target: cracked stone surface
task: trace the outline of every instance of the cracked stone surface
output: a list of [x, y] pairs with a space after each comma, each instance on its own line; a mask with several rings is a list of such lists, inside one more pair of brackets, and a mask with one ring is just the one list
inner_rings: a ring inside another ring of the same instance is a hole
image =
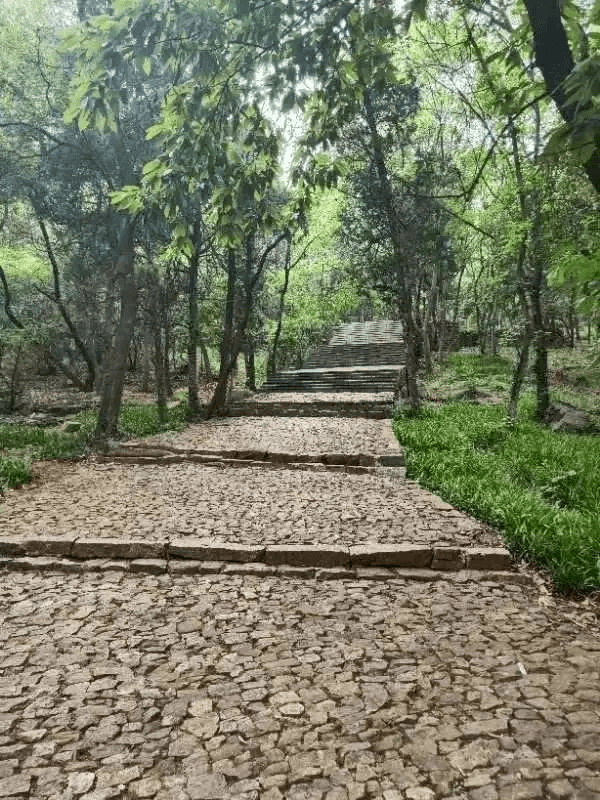
[[346, 800], [364, 798], [380, 800], [513, 800], [517, 798], [592, 800], [600, 796], [600, 639], [596, 617], [574, 602], [550, 598], [533, 587], [457, 582], [450, 576], [431, 585], [392, 578], [385, 582], [340, 580], [327, 582], [233, 575], [210, 576], [72, 575], [50, 573], [0, 573], [0, 798], [193, 800], [205, 798]]
[[395, 476], [394, 470], [362, 475], [257, 467], [223, 468], [183, 463], [166, 466], [108, 464], [66, 465], [52, 473], [48, 482], [8, 492], [0, 506], [0, 535], [49, 537], [70, 534], [81, 536], [141, 538], [159, 541], [187, 535], [211, 541], [236, 541], [244, 544], [287, 543], [352, 545], [364, 542], [475, 545], [497, 546], [501, 541], [483, 524], [456, 510], [414, 483]]
[[359, 403], [382, 402], [391, 403], [393, 399], [393, 392], [353, 392], [349, 391], [339, 392], [328, 392], [324, 391], [314, 392], [298, 392], [272, 391], [270, 392], [260, 392], [246, 399], [246, 402], [251, 402], [259, 405], [263, 403], [281, 403], [285, 405], [291, 403], [309, 403], [313, 402], [336, 403]]
[[196, 449], [255, 449], [267, 452], [395, 454], [400, 452], [399, 445], [392, 432], [389, 420], [380, 420], [337, 418], [306, 418], [272, 417], [245, 418], [211, 420], [202, 424], [191, 425], [185, 431], [175, 434], [170, 433], [144, 439], [144, 444], [161, 443]]
[[[40, 480], [28, 486], [7, 492], [0, 506], [0, 535], [50, 538], [63, 535], [99, 538], [125, 537], [158, 541], [189, 536], [209, 542], [233, 541], [248, 545], [283, 544], [358, 545], [363, 543], [473, 546], [500, 546], [500, 539], [483, 524], [458, 511], [418, 485], [402, 478], [402, 471], [390, 467], [365, 475], [248, 465], [240, 468], [185, 463], [159, 466], [103, 463], [39, 464]], [[263, 449], [270, 452], [309, 452], [391, 454], [400, 452], [388, 420], [271, 417], [226, 419], [193, 426], [184, 432], [155, 437], [179, 448], [233, 449]]]

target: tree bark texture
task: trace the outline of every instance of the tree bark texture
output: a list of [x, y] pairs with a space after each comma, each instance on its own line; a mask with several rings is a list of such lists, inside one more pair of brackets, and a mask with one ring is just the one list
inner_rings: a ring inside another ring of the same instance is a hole
[[137, 312], [138, 290], [134, 266], [135, 261], [134, 246], [134, 223], [130, 221], [126, 224], [121, 237], [120, 248], [120, 255], [117, 261], [116, 269], [120, 299], [120, 315], [110, 354], [105, 361], [106, 369], [103, 383], [95, 439], [101, 442], [116, 433], [128, 360], [128, 353], [135, 326]]
[[[568, 102], [564, 89], [564, 82], [575, 66], [565, 29], [562, 22], [559, 0], [524, 0], [533, 35], [536, 63], [543, 75], [546, 86], [565, 122], [572, 126], [576, 120], [578, 105]], [[585, 170], [596, 191], [600, 193], [600, 150], [598, 146], [585, 165]]]
[[412, 410], [417, 410], [420, 405], [417, 381], [418, 355], [418, 327], [415, 321], [413, 296], [410, 284], [403, 265], [400, 229], [401, 223], [396, 210], [390, 176], [385, 161], [384, 146], [378, 129], [369, 89], [365, 87], [363, 91], [363, 99], [365, 114], [370, 136], [370, 143], [377, 172], [393, 248], [400, 296], [401, 315], [406, 343], [406, 359], [408, 403]]
[[289, 286], [291, 268], [292, 236], [287, 237], [285, 261], [284, 264], [284, 282], [280, 294], [277, 318], [277, 323], [272, 345], [271, 351], [269, 355], [267, 367], [267, 378], [271, 377], [275, 374], [277, 365], [277, 353], [282, 330], [283, 320], [285, 308], [285, 300]]
[[199, 248], [199, 235], [196, 229], [194, 253], [189, 261], [188, 301], [189, 313], [188, 354], [188, 413], [193, 416], [200, 414], [200, 407], [198, 395], [198, 369], [197, 356], [199, 340], [198, 311], [198, 290]]

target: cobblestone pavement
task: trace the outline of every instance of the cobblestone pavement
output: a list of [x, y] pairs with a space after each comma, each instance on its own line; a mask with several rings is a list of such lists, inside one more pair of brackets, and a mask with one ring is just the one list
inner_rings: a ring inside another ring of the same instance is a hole
[[[227, 468], [185, 463], [164, 466], [91, 463], [49, 467], [45, 480], [7, 493], [0, 507], [0, 536], [39, 536], [128, 537], [162, 541], [189, 536], [202, 539], [239, 542], [245, 544], [294, 544], [349, 545], [368, 542], [384, 544], [500, 545], [500, 540], [481, 523], [456, 510], [393, 469], [367, 474], [350, 474], [274, 468], [263, 466]], [[262, 418], [223, 420], [193, 426], [181, 433], [154, 438], [177, 446], [230, 449], [259, 448], [272, 452], [399, 454], [388, 420], [299, 418]]]
[[600, 797], [600, 637], [595, 622], [573, 603], [541, 596], [535, 588], [484, 583], [458, 584], [449, 578], [430, 585], [407, 582], [297, 581], [277, 578], [93, 575], [48, 574], [0, 574], [0, 798], [208, 800], [214, 798], [349, 800], [363, 798], [390, 800], [516, 800], [528, 798], [574, 798], [588, 800]]
[[252, 396], [252, 401], [258, 404], [276, 402], [287, 403], [291, 401], [299, 403], [322, 402], [350, 403], [353, 402], [374, 402], [372, 401], [392, 402], [393, 398], [393, 392], [374, 392], [370, 393], [345, 391], [343, 392], [328, 392], [324, 391], [314, 392], [288, 392], [282, 391], [278, 392], [272, 391], [270, 392], [260, 392]]
[[261, 449], [267, 452], [324, 453], [351, 453], [376, 454], [399, 453], [399, 446], [393, 435], [389, 420], [329, 418], [264, 417], [248, 418], [219, 419], [191, 426], [181, 433], [169, 433], [145, 439], [145, 443], [157, 442], [196, 449]]
[[225, 468], [185, 463], [167, 466], [98, 464], [69, 466], [42, 485], [9, 492], [0, 506], [0, 535], [45, 536], [74, 535], [113, 538], [117, 535], [161, 541], [188, 536], [249, 544], [282, 543], [350, 545], [366, 542], [428, 544], [498, 544], [499, 540], [477, 521], [457, 511], [414, 484], [383, 472], [363, 475], [259, 467]]
[[[539, 581], [505, 584], [465, 573], [441, 574], [422, 583], [389, 569], [375, 579], [343, 579], [334, 569], [328, 580], [300, 579], [297, 572], [253, 574], [252, 564], [210, 574], [139, 574], [110, 569], [65, 574], [32, 559], [28, 572], [0, 571], [0, 798], [37, 798], [47, 800], [214, 800], [232, 798], [243, 800], [439, 800], [600, 799], [600, 639], [597, 616], [584, 606], [550, 597]], [[45, 465], [39, 483], [7, 494], [0, 507], [0, 536], [69, 534], [166, 540], [171, 535], [243, 542], [399, 542], [497, 543], [486, 528], [392, 471], [355, 474], [250, 466], [235, 468], [182, 463], [165, 466], [99, 464]], [[174, 446], [319, 451], [389, 453], [395, 447], [382, 423], [359, 420], [280, 420], [271, 424], [258, 419], [212, 424], [169, 439]]]

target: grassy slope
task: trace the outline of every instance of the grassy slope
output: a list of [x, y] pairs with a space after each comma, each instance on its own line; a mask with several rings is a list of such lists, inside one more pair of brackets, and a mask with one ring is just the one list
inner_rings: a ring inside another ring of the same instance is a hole
[[[532, 421], [533, 399], [528, 393], [521, 403], [519, 424], [513, 429], [506, 426], [504, 406], [476, 405], [466, 402], [450, 402], [439, 407], [426, 407], [419, 417], [399, 416], [394, 421], [395, 432], [407, 451], [408, 474], [458, 507], [499, 528], [512, 552], [549, 570], [560, 589], [594, 589], [600, 587], [600, 437], [556, 433]], [[476, 388], [497, 393], [504, 391], [508, 382], [510, 365], [508, 361], [460, 355], [452, 358], [445, 374], [438, 374], [429, 389], [438, 394], [445, 383], [447, 391]]]
[[[0, 425], [0, 493], [8, 488], [22, 485], [31, 479], [31, 461], [38, 459], [70, 459], [79, 458], [85, 453], [88, 441], [96, 423], [96, 415], [92, 412], [83, 412], [74, 418], [82, 423], [81, 430], [75, 433], [65, 433], [56, 428], [42, 428], [26, 425]], [[122, 409], [119, 424], [120, 431], [128, 438], [135, 438], [149, 436], [164, 430], [177, 430], [185, 428], [185, 419], [186, 407], [182, 405], [168, 410], [168, 421], [164, 427], [159, 424], [156, 405], [139, 405], [127, 404]]]

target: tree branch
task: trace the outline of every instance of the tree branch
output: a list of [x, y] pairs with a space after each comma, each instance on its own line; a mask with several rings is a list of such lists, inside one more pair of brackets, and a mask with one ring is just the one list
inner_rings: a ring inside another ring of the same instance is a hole
[[0, 280], [1, 280], [4, 292], [4, 307], [7, 317], [16, 328], [23, 330], [24, 326], [13, 313], [11, 307], [11, 297], [4, 270], [0, 265]]

